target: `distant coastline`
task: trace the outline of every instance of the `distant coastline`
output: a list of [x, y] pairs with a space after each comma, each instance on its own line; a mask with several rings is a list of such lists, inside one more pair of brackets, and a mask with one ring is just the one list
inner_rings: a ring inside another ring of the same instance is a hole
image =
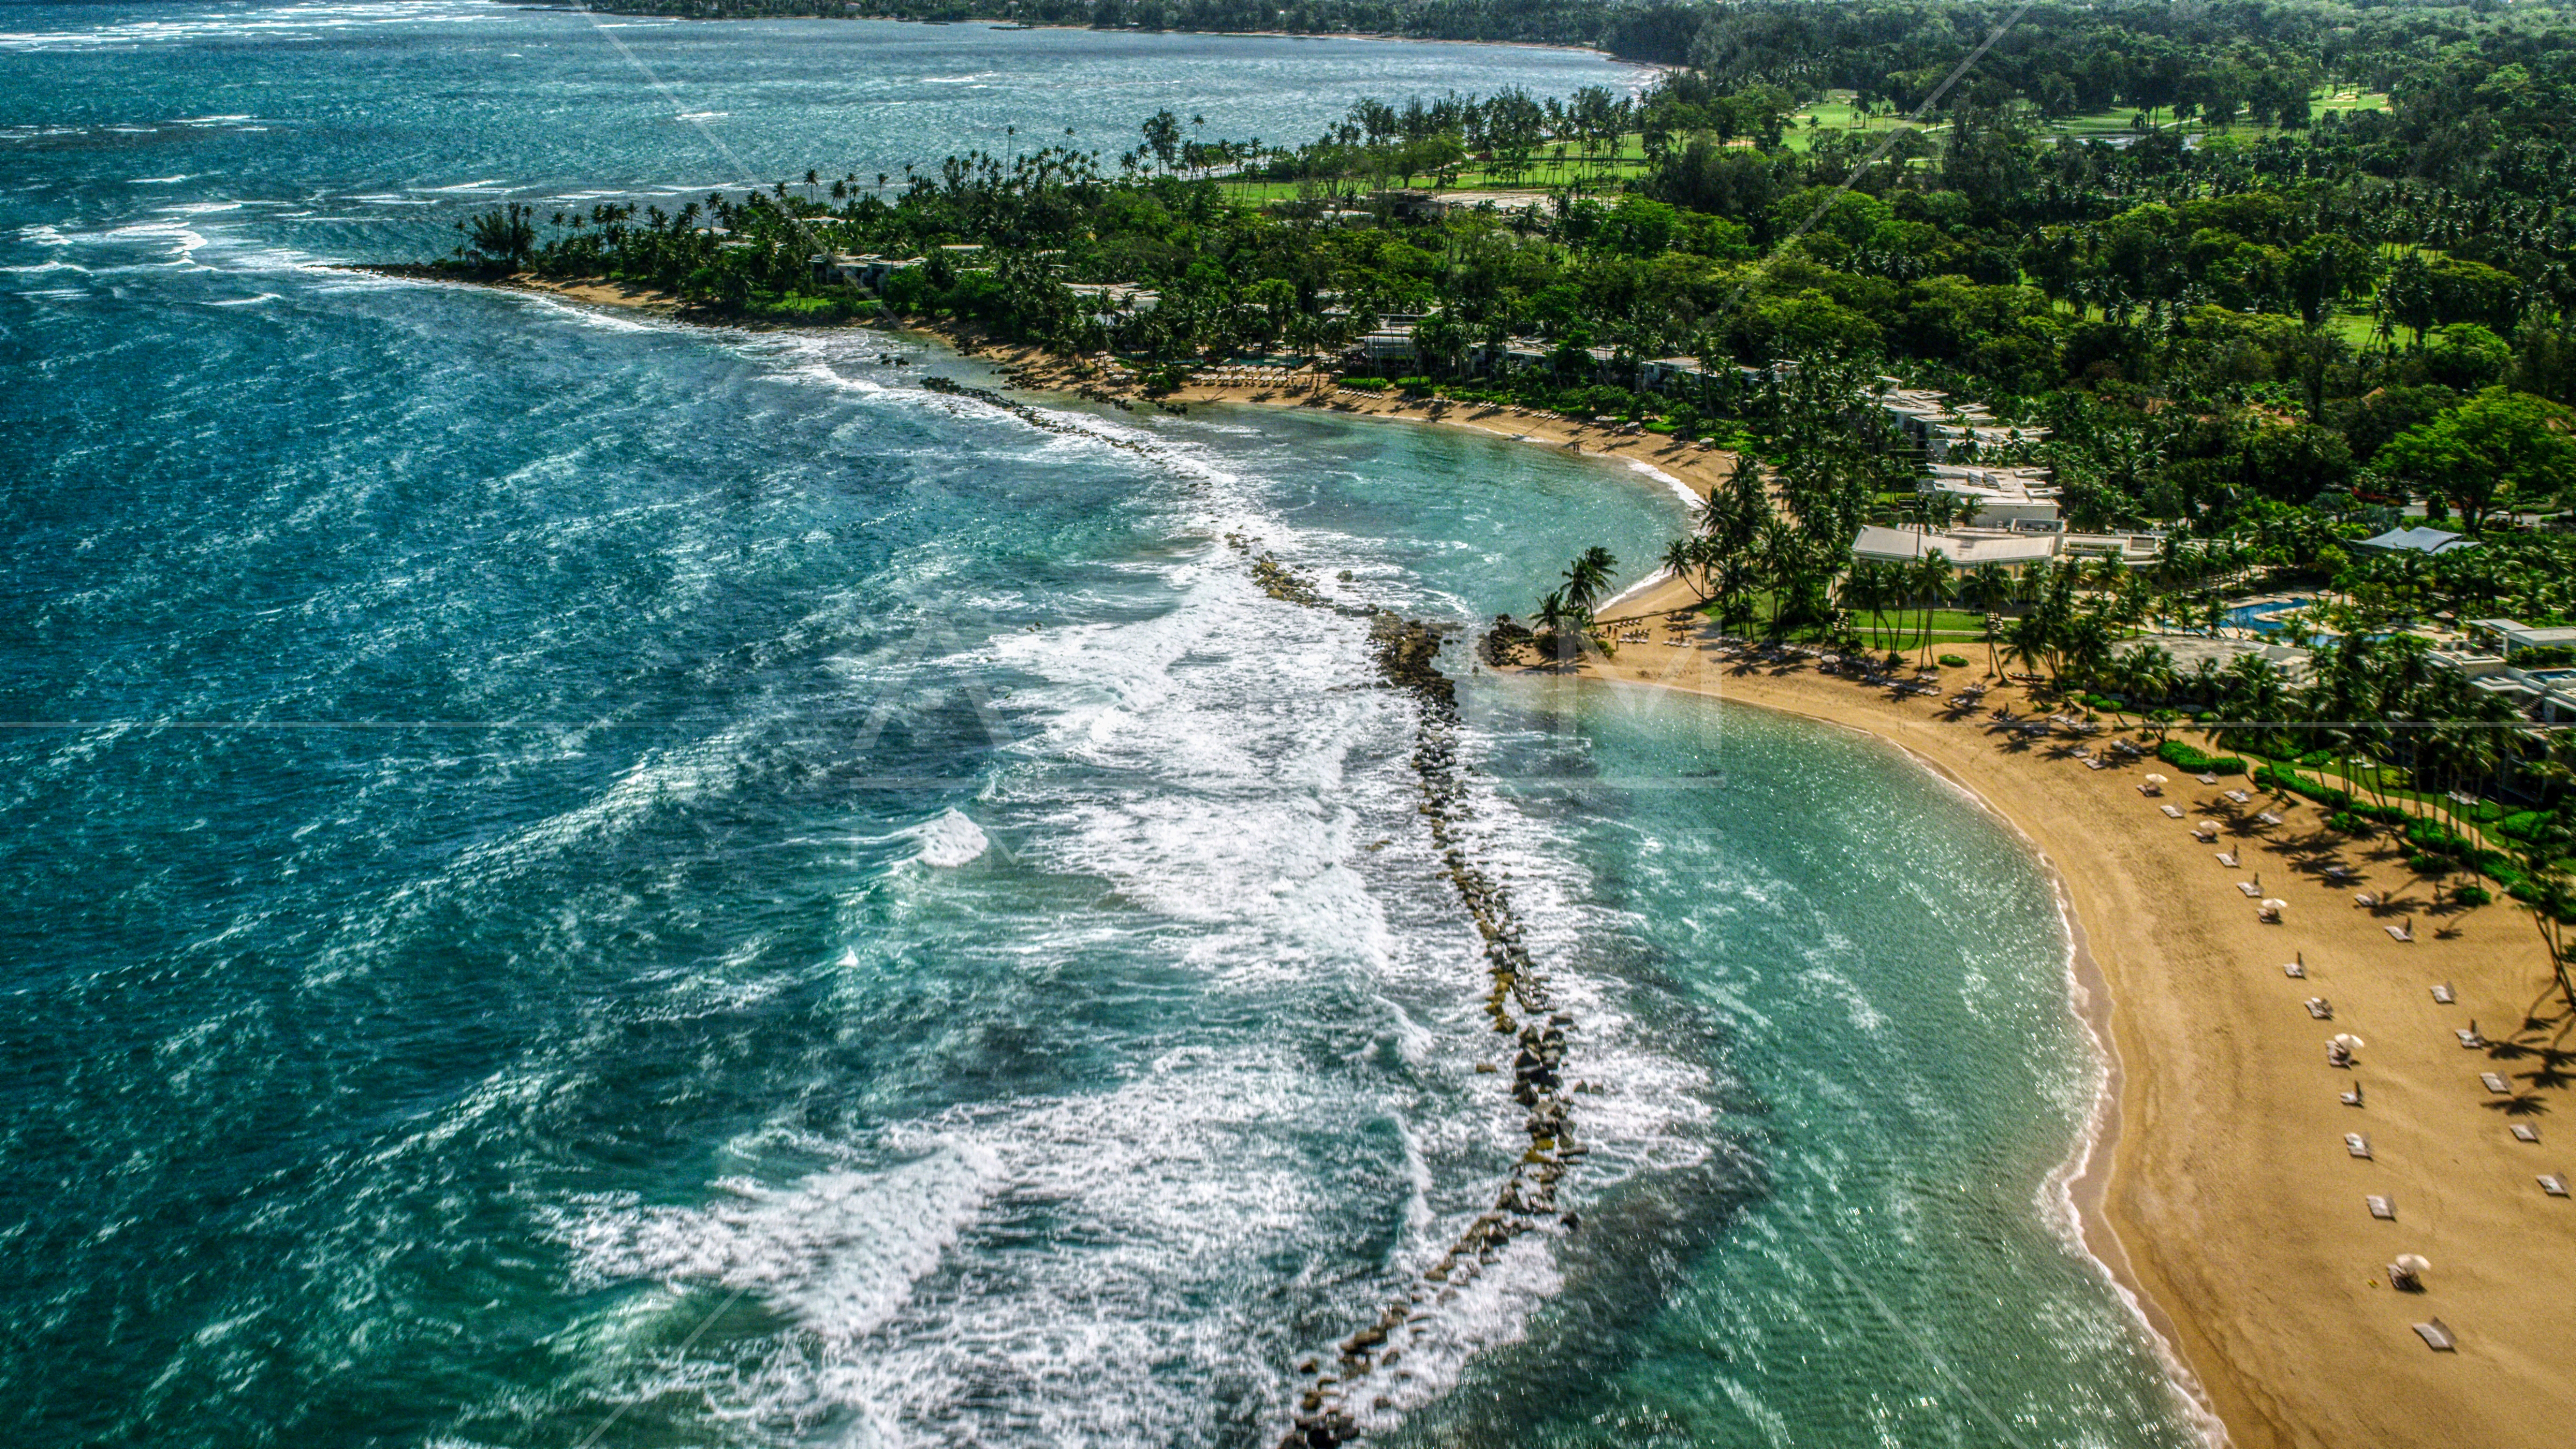
[[[1144, 406], [1214, 404], [1301, 408], [1345, 416], [1458, 428], [1556, 450], [1616, 460], [1671, 487], [1703, 499], [1733, 469], [1737, 454], [1558, 415], [1425, 398], [1233, 382], [1197, 376], [1176, 389], [1150, 397], [1131, 382], [1086, 381], [1073, 375], [1071, 362], [1032, 345], [996, 342], [970, 323], [873, 320], [834, 325], [830, 330], [864, 329], [929, 342], [1003, 370], [1012, 386], [1058, 396]], [[734, 316], [689, 308], [671, 293], [597, 280], [552, 280], [528, 274], [482, 275], [422, 264], [353, 264], [347, 270], [413, 281], [530, 293], [580, 305], [646, 313], [689, 324], [757, 331], [816, 331], [811, 324]]]
[[1592, 38], [1488, 37], [1446, 33], [1413, 34], [1378, 29], [1297, 31], [1268, 28], [1207, 28], [1168, 23], [1150, 27], [1131, 24], [1116, 27], [997, 14], [968, 14], [952, 18], [865, 12], [848, 8], [829, 10], [818, 4], [809, 9], [706, 14], [687, 13], [674, 6], [628, 3], [573, 5], [531, 0], [508, 0], [513, 8], [704, 22], [794, 19], [872, 21], [927, 26], [980, 25], [993, 30], [1073, 30], [1137, 34], [1166, 34], [1321, 41], [1356, 40], [1526, 48], [1581, 52], [1657, 74], [1685, 69], [1681, 60], [1624, 53]]

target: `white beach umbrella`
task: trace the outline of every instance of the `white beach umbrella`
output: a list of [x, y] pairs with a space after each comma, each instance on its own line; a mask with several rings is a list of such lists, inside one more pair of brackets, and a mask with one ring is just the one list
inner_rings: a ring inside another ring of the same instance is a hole
[[2265, 898], [2260, 903], [2264, 909], [2278, 911], [2286, 908], [2287, 902], [2279, 898]]
[[2168, 782], [2168, 777], [2160, 773], [2150, 772], [2143, 777], [2148, 784], [2161, 785]]
[[2419, 1274], [2429, 1271], [2431, 1265], [2425, 1258], [2414, 1254], [2400, 1254], [2393, 1260], [2396, 1266], [2409, 1272]]
[[2355, 1035], [2347, 1033], [2335, 1035], [2331, 1040], [2334, 1044], [2339, 1045], [2349, 1050], [2358, 1050], [2363, 1048], [2365, 1044], [2363, 1040]]

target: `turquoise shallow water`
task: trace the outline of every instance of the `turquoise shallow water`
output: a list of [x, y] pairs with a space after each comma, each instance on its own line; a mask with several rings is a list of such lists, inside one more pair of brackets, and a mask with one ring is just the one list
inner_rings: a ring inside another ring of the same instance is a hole
[[[618, 29], [666, 95], [581, 15], [433, 4], [12, 7], [0, 43], [0, 469], [4, 852], [0, 1420], [23, 1443], [1265, 1445], [1282, 1430], [1299, 1360], [1353, 1329], [1486, 1204], [1521, 1135], [1482, 1058], [1475, 941], [1414, 814], [1411, 705], [1376, 688], [1356, 625], [1261, 597], [1224, 535], [1255, 536], [1343, 597], [1465, 623], [1511, 607], [1585, 543], [1647, 559], [1680, 516], [1654, 481], [1486, 438], [1263, 412], [1141, 418], [1048, 404], [1068, 436], [921, 388], [923, 371], [990, 380], [889, 338], [692, 331], [475, 290], [387, 283], [319, 263], [417, 255], [468, 205], [727, 180], [688, 107], [750, 169], [892, 169], [999, 126], [1120, 130], [1158, 104], [1301, 135], [1365, 92], [1571, 86], [1624, 73], [1594, 58], [1526, 50], [806, 24]], [[2048, 1214], [2093, 1083], [2047, 887], [2001, 829], [1898, 758], [1788, 721], [1465, 675], [1478, 840], [1583, 1024], [1569, 1073], [1592, 1081], [1577, 1234], [1528, 1238], [1438, 1318], [1378, 1436], [1418, 1443], [2176, 1445], [2189, 1439], [2143, 1334]]]

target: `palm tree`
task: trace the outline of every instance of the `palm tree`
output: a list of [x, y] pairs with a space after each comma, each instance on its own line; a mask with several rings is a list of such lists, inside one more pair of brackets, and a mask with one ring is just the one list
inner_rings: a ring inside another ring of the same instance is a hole
[[1887, 576], [1890, 566], [1864, 559], [1855, 563], [1843, 579], [1840, 592], [1842, 608], [1847, 612], [1866, 610], [1872, 619], [1871, 636], [1874, 649], [1880, 638], [1879, 621], [1888, 602]]
[[2011, 621], [2004, 630], [2004, 658], [2006, 663], [2022, 665], [2025, 671], [2036, 671], [2050, 655], [2049, 632], [2044, 621], [2037, 616], [2026, 614]]
[[1922, 625], [1918, 640], [1921, 662], [1929, 664], [1932, 656], [1931, 628], [1934, 612], [1948, 597], [1952, 580], [1952, 571], [1948, 556], [1939, 549], [1928, 550], [1912, 571], [1911, 585], [1922, 598]]
[[1962, 606], [1980, 614], [1980, 637], [1989, 652], [1989, 676], [2001, 673], [1995, 654], [1997, 609], [2009, 599], [2012, 587], [2010, 579], [2000, 565], [1988, 563], [1976, 567], [1965, 574], [1960, 581], [1959, 600]]
[[2063, 660], [2066, 672], [2078, 680], [2087, 683], [2097, 683], [2110, 662], [2113, 641], [2110, 629], [2101, 611], [2089, 608], [2071, 620], [2063, 634]]
[[2213, 739], [2238, 753], [2269, 754], [2273, 734], [2289, 708], [2279, 668], [2259, 654], [2239, 654], [2222, 672], [2223, 698], [2219, 709], [2226, 717], [2210, 730]]
[[1542, 653], [1561, 662], [1572, 659], [1579, 652], [1582, 639], [1591, 622], [1589, 609], [1568, 600], [1565, 589], [1551, 591], [1540, 600], [1536, 613], [1544, 643]]
[[1594, 545], [1576, 557], [1565, 572], [1564, 602], [1588, 616], [1612, 581], [1617, 560], [1605, 547]]
[[2170, 698], [2178, 684], [2172, 653], [2161, 645], [2146, 643], [2136, 647], [2123, 657], [2126, 674], [2126, 692], [2142, 700], [2164, 701]]
[[1662, 567], [1675, 578], [1692, 586], [1702, 605], [1710, 599], [1709, 565], [1713, 560], [1713, 553], [1709, 546], [1710, 540], [1703, 538], [1676, 538], [1669, 542], [1661, 560]]

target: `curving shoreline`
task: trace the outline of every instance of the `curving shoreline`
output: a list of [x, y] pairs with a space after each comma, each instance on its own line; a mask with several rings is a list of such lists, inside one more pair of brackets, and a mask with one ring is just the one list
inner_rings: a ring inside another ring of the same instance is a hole
[[2064, 871], [2019, 822], [1951, 768], [1903, 742], [1844, 718], [1776, 702], [1735, 698], [1733, 702], [1799, 718], [1891, 746], [1957, 793], [1967, 805], [2003, 824], [2047, 878], [2066, 940], [2064, 973], [2070, 1011], [2094, 1047], [2098, 1069], [2086, 1117], [2063, 1160], [2042, 1180], [2040, 1209], [2044, 1220], [2053, 1204], [2067, 1216], [2060, 1235], [2095, 1265], [2151, 1340], [2184, 1415], [2212, 1449], [2233, 1442], [2201, 1378], [2179, 1350], [2180, 1330], [2173, 1317], [2139, 1278], [2125, 1242], [2108, 1210], [2109, 1190], [2122, 1139], [2122, 1095], [2127, 1072], [2113, 1028], [2114, 1001], [2108, 981], [2093, 954]]
[[[1633, 645], [1568, 673], [1586, 683], [1666, 688], [1804, 717], [1891, 744], [2011, 826], [2056, 881], [2070, 931], [2069, 984], [2080, 1018], [2105, 1042], [2101, 1134], [2077, 1144], [2063, 1190], [2093, 1257], [2171, 1354], [2179, 1393], [2200, 1400], [2203, 1435], [2239, 1446], [2551, 1442], [2576, 1406], [2576, 1389], [2555, 1366], [2556, 1308], [2576, 1274], [2576, 1219], [2531, 1184], [2558, 1159], [2514, 1142], [2474, 1076], [2489, 1060], [2463, 1053], [2451, 1033], [2476, 1021], [2499, 1034], [2544, 994], [2549, 968], [2518, 908], [2492, 906], [2419, 922], [2416, 943], [2398, 944], [2343, 885], [2301, 873], [2294, 861], [2323, 835], [2318, 810], [2304, 800], [2238, 806], [2183, 775], [2160, 801], [2135, 789], [2153, 761], [2092, 771], [2064, 752], [1989, 733], [1975, 715], [1892, 698], [1796, 664], [1740, 666], [1699, 639], [1686, 646]], [[2232, 848], [2292, 903], [2284, 925], [2260, 924], [2235, 880], [2159, 803], [2224, 822]], [[2396, 1293], [2379, 1282], [2380, 1267], [2401, 1251], [2430, 1255], [2439, 1278], [2423, 1296]], [[2401, 860], [2346, 848], [2373, 889], [2405, 889]], [[2323, 1038], [2347, 1026], [2369, 1042], [2350, 1073], [2326, 1065]], [[2410, 1327], [2438, 1315], [2460, 1334], [2456, 1353], [2430, 1353]], [[2376, 1221], [2363, 1207], [2366, 1192], [2392, 1197], [2398, 1220]], [[2360, 1129], [2372, 1139], [2373, 1159], [2350, 1157], [2340, 1135]], [[2311, 994], [2332, 998], [2334, 1022], [2313, 1021], [2300, 1003]], [[1667, 609], [1689, 598], [1668, 585], [1640, 602]], [[2338, 1090], [2365, 1085], [2367, 1107], [2341, 1106]], [[2425, 986], [2450, 983], [2458, 1004], [2437, 1005]], [[2288, 980], [2281, 966], [2297, 953], [2308, 979]], [[2268, 805], [2284, 823], [2265, 827], [2251, 817]]]
[[[2401, 947], [2340, 888], [2300, 879], [2287, 926], [2261, 926], [2198, 841], [2131, 791], [2148, 764], [2100, 771], [1808, 670], [1735, 670], [1698, 640], [1685, 649], [1640, 644], [1571, 672], [1580, 679], [1677, 689], [1796, 714], [1891, 743], [2009, 824], [2051, 874], [2069, 930], [2068, 990], [2104, 1064], [2097, 1124], [2052, 1179], [2091, 1257], [2170, 1354], [2171, 1375], [2207, 1438], [2246, 1446], [2550, 1442], [2576, 1414], [2576, 1392], [2552, 1358], [2566, 1285], [2576, 1284], [2576, 1217], [2531, 1186], [2531, 1172], [2564, 1169], [2554, 1149], [2511, 1146], [2449, 1030], [2520, 1021], [2549, 973], [2527, 925], [2511, 907], [2483, 907]], [[1561, 420], [1346, 394], [1321, 400], [1271, 389], [1193, 387], [1170, 400], [1304, 407], [1448, 426], [1609, 456], [1705, 493], [1732, 459]], [[2169, 800], [2227, 823], [2255, 853], [2322, 830], [2312, 804], [2278, 803], [2285, 825], [2263, 829], [2185, 777]], [[2320, 1026], [2298, 1004], [2315, 989], [2371, 1044], [2351, 1077], [2323, 1066]], [[598, 285], [501, 283], [581, 304], [668, 311], [667, 299]], [[1074, 391], [1073, 380], [951, 330], [936, 339], [1012, 370], [1022, 386]], [[2434, 1292], [2418, 1299], [2380, 1286], [2378, 1267], [2399, 1251], [2432, 1255]], [[1623, 595], [1644, 616], [1692, 602], [1677, 585], [1649, 580]], [[2457, 1353], [2428, 1353], [2408, 1325], [2438, 1314], [2461, 1334]], [[2364, 1186], [2401, 1203], [2398, 1223], [2375, 1222], [2359, 1209]], [[2348, 1159], [2339, 1136], [2366, 1126], [2380, 1149], [2368, 1164]], [[2405, 885], [2402, 864], [2383, 856], [2364, 862], [2374, 889]], [[2336, 1087], [2368, 1081], [2367, 1120], [2336, 1103]], [[2297, 949], [2314, 964], [2311, 983], [2284, 981], [2278, 961]], [[2459, 1005], [2435, 1009], [2423, 989], [2430, 980], [2456, 984]], [[2296, 879], [2290, 851], [2248, 862]]]

